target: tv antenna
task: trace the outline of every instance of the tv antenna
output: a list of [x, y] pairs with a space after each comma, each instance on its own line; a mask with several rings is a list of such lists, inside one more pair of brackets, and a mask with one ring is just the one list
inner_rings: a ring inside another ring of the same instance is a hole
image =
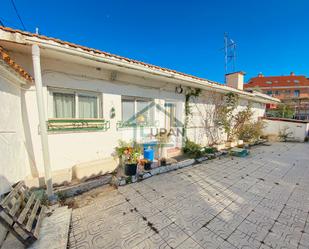
[[224, 48], [225, 66], [225, 74], [229, 73], [228, 72], [229, 64], [232, 63], [232, 68], [233, 72], [235, 71], [236, 61], [236, 43], [231, 39], [229, 37], [227, 33], [224, 33]]

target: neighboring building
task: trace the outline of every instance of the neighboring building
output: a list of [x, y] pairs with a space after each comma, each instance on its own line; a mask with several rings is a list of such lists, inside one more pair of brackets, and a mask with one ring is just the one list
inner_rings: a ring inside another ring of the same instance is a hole
[[[153, 141], [154, 137], [150, 132], [150, 128], [170, 130], [176, 126], [184, 122], [185, 93], [188, 88], [198, 88], [203, 90], [198, 100], [200, 106], [212, 106], [209, 96], [216, 94], [223, 96], [230, 92], [238, 94], [240, 98], [239, 108], [245, 108], [251, 102], [255, 120], [264, 115], [266, 103], [277, 103], [278, 99], [259, 93], [243, 91], [242, 73], [235, 73], [238, 77], [227, 76], [228, 85], [235, 85], [238, 89], [204, 79], [93, 49], [51, 38], [8, 28], [0, 27], [0, 44], [1, 48], [0, 67], [0, 155], [1, 159], [0, 170], [1, 175], [0, 194], [7, 190], [9, 185], [24, 178], [29, 184], [38, 185], [44, 176], [44, 162], [42, 153], [41, 136], [39, 121], [37, 94], [41, 93], [44, 98], [44, 108], [48, 130], [48, 139], [53, 181], [57, 183], [102, 174], [113, 171], [117, 165], [111, 158], [119, 139], [129, 140], [133, 138], [141, 142], [148, 139]], [[207, 144], [199, 115], [194, 115], [188, 128], [188, 138], [202, 144]], [[33, 66], [38, 56], [32, 49], [35, 44], [40, 47], [41, 71], [43, 86], [42, 91], [35, 87]], [[170, 153], [181, 150], [182, 137], [176, 137], [171, 142]], [[129, 123], [133, 116], [137, 116], [138, 122]]]
[[[288, 105], [296, 111], [294, 115], [296, 119], [307, 120], [309, 119], [309, 80], [306, 76], [296, 75], [292, 72], [289, 76], [264, 76], [260, 74], [256, 77], [250, 79], [244, 86], [246, 90], [255, 90], [260, 91], [268, 95], [280, 99], [284, 103]], [[271, 109], [275, 109], [277, 105], [268, 105], [267, 108]]]

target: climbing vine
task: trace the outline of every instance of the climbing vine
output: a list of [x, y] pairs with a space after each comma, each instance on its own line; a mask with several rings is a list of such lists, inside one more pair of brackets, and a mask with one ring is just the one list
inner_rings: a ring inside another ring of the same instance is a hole
[[251, 102], [248, 102], [247, 106], [243, 110], [237, 111], [237, 108], [239, 104], [239, 96], [234, 93], [230, 92], [225, 95], [225, 101], [224, 106], [218, 109], [219, 113], [217, 121], [217, 125], [222, 128], [227, 135], [227, 141], [232, 141], [239, 138], [242, 134], [247, 132], [248, 126], [253, 115], [253, 112], [251, 106]]
[[184, 127], [183, 136], [185, 139], [184, 143], [187, 139], [187, 129], [190, 118], [192, 115], [192, 108], [190, 104], [190, 100], [193, 98], [195, 98], [199, 97], [201, 93], [201, 89], [198, 88], [194, 88], [188, 87], [185, 96], [185, 118]]

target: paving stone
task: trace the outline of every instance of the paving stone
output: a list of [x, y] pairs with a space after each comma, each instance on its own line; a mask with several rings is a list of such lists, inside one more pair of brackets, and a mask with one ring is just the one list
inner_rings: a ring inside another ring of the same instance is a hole
[[189, 238], [189, 236], [183, 232], [179, 226], [175, 224], [170, 224], [170, 225], [161, 230], [160, 231], [159, 233], [162, 238], [167, 242], [169, 246], [175, 248], [188, 238]]
[[240, 231], [245, 233], [254, 239], [258, 241], [262, 241], [266, 236], [269, 232], [269, 230], [264, 229], [264, 228], [253, 223], [247, 220], [245, 220], [236, 228]]
[[157, 234], [156, 234], [152, 236], [147, 238], [138, 244], [133, 248], [137, 249], [151, 249], [155, 248], [160, 249], [171, 249], [171, 247]]
[[300, 244], [301, 245], [307, 248], [309, 248], [309, 233], [303, 233], [299, 242]]
[[203, 249], [203, 247], [202, 247], [195, 241], [191, 238], [189, 238], [186, 240], [181, 244], [176, 248], [178, 249]]
[[258, 249], [261, 245], [261, 242], [257, 240], [256, 240], [245, 233], [242, 232], [238, 230], [237, 230], [233, 232], [233, 234], [226, 240], [229, 242], [233, 245], [238, 248], [254, 248]]
[[202, 227], [204, 228], [201, 229], [193, 235], [191, 237], [203, 247], [208, 249], [217, 249], [224, 241], [220, 236], [207, 228]]
[[[158, 248], [178, 248], [182, 249], [199, 248], [233, 249], [240, 248], [257, 248], [261, 249], [278, 248], [296, 248], [300, 249], [309, 248], [308, 241], [309, 227], [308, 223], [309, 195], [309, 170], [307, 166], [309, 144], [295, 143], [276, 143], [271, 146], [254, 147], [247, 158], [225, 158], [212, 160], [186, 167], [188, 162], [177, 165], [178, 170], [152, 177], [140, 182], [121, 187], [109, 196], [99, 197], [88, 206], [73, 210], [72, 221], [72, 227], [69, 238], [69, 248], [141, 248], [145, 249]], [[155, 169], [150, 172], [165, 170], [171, 169], [172, 165]]]
[[230, 225], [229, 223], [222, 220], [218, 218], [215, 218], [209, 222], [206, 227], [213, 232], [218, 235], [222, 238], [225, 239], [229, 237], [233, 232], [235, 229], [235, 227]]

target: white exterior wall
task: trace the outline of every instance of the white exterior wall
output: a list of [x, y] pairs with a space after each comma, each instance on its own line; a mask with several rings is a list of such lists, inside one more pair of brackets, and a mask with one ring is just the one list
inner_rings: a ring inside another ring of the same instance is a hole
[[[213, 118], [212, 114], [206, 114], [208, 113], [212, 113], [215, 107], [214, 102], [218, 103], [218, 97], [224, 94], [212, 93], [207, 94], [203, 93], [197, 100], [193, 100], [194, 104], [191, 104], [191, 108], [192, 116], [190, 119], [188, 127], [188, 138], [196, 143], [203, 145], [206, 145], [211, 142], [209, 136], [209, 131], [205, 130], [205, 126], [203, 126], [204, 121], [207, 117], [208, 120]], [[252, 117], [252, 121], [258, 121], [259, 117], [263, 117], [265, 112], [265, 104], [254, 102], [250, 102], [253, 114]], [[215, 142], [219, 143], [223, 143], [227, 140], [227, 135], [223, 131], [219, 131], [211, 121], [211, 129], [217, 132], [216, 136], [218, 140]], [[245, 109], [248, 105], [249, 101], [244, 99], [240, 99], [238, 107], [234, 110], [235, 114]]]
[[26, 159], [25, 154], [25, 146], [26, 142], [24, 136], [21, 107], [21, 99], [22, 99], [20, 87], [17, 83], [12, 80], [5, 78], [0, 73], [0, 159], [0, 195], [6, 192], [10, 189], [10, 185], [24, 178], [30, 172], [29, 167], [26, 167], [25, 163]]
[[[131, 140], [134, 132], [134, 128], [125, 128], [118, 130], [116, 128], [117, 121], [121, 121], [121, 95], [143, 97], [153, 99], [164, 108], [165, 101], [169, 100], [174, 102], [179, 106], [183, 106], [184, 102], [184, 96], [175, 94], [172, 89], [163, 91], [155, 88], [155, 82], [149, 85], [152, 87], [144, 87], [122, 82], [108, 80], [109, 72], [103, 70], [99, 71], [94, 68], [72, 64], [68, 64], [51, 61], [43, 58], [41, 63], [45, 108], [49, 118], [52, 118], [52, 100], [49, 96], [49, 88], [58, 88], [98, 92], [102, 95], [103, 118], [110, 121], [110, 128], [106, 131], [96, 131], [50, 132], [48, 136], [49, 142], [52, 170], [59, 173], [60, 171], [64, 174], [69, 174], [73, 166], [81, 163], [108, 158], [113, 156], [114, 149], [118, 144], [118, 139]], [[30, 178], [44, 175], [43, 159], [41, 151], [41, 143], [39, 131], [38, 110], [37, 112], [35, 86], [24, 92], [26, 98], [22, 99], [26, 117], [25, 121], [30, 133], [31, 141], [27, 150], [31, 152], [34, 163], [33, 167], [36, 174], [31, 174], [27, 177]], [[155, 114], [155, 119], [159, 121], [160, 127], [164, 126], [164, 114], [157, 110]], [[16, 60], [23, 61], [27, 64], [27, 59], [20, 54], [15, 55]], [[114, 119], [110, 119], [109, 114], [112, 107], [116, 109], [116, 115]], [[183, 119], [183, 115], [182, 110], [176, 114], [178, 119]], [[150, 129], [145, 129], [143, 133], [150, 133]], [[125, 75], [120, 75], [121, 79], [125, 79]], [[137, 132], [137, 138], [139, 138], [139, 129]], [[31, 72], [32, 68], [27, 68]]]
[[281, 130], [282, 133], [286, 128], [286, 132], [291, 133], [290, 137], [301, 142], [303, 142], [306, 136], [308, 136], [309, 130], [309, 123], [305, 123], [299, 122], [300, 123], [295, 122], [291, 122], [280, 120], [276, 120], [264, 119], [265, 125], [263, 132], [265, 136], [270, 136], [276, 135], [274, 136], [279, 136]]
[[[184, 94], [175, 94], [175, 85], [171, 85], [164, 82], [130, 76], [123, 73], [118, 73], [116, 79], [110, 80], [111, 72], [104, 69], [98, 70], [94, 67], [80, 65], [58, 60], [51, 60], [43, 57], [41, 60], [43, 87], [43, 92], [46, 111], [49, 118], [52, 118], [52, 100], [49, 92], [49, 88], [61, 88], [77, 90], [91, 91], [99, 93], [102, 99], [103, 118], [110, 121], [110, 128], [106, 131], [85, 131], [63, 132], [54, 133], [50, 132], [48, 136], [52, 171], [56, 174], [64, 174], [70, 180], [72, 167], [78, 164], [107, 158], [112, 156], [114, 149], [118, 144], [119, 139], [131, 140], [133, 135], [133, 128], [127, 128], [119, 130], [116, 129], [117, 121], [121, 121], [121, 95], [130, 96], [143, 97], [152, 99], [164, 109], [164, 102], [173, 102], [177, 106], [176, 117], [180, 122], [184, 122], [184, 112], [185, 98]], [[22, 113], [16, 113], [15, 116], [23, 116], [20, 125], [25, 134], [24, 149], [22, 150], [25, 155], [20, 157], [21, 161], [14, 167], [24, 167], [24, 170], [13, 176], [12, 182], [25, 178], [30, 179], [40, 177], [44, 175], [43, 160], [41, 150], [41, 143], [39, 131], [38, 113], [37, 109], [35, 87], [33, 86], [28, 89], [23, 91], [20, 97], [16, 97], [21, 103]], [[201, 126], [197, 114], [188, 130], [188, 137], [198, 143], [207, 144], [207, 140], [203, 134], [204, 130]], [[9, 54], [32, 75], [32, 67], [31, 56], [18, 53], [11, 53]], [[155, 114], [155, 118], [159, 123], [159, 127], [165, 127], [165, 117], [163, 113], [156, 109]], [[253, 107], [256, 118], [263, 115], [265, 106], [255, 102]], [[208, 101], [208, 97], [206, 93], [201, 99], [202, 105], [211, 105]], [[112, 107], [116, 109], [116, 115], [114, 119], [110, 119], [109, 114]], [[173, 140], [175, 147], [181, 147], [183, 139]], [[242, 99], [240, 108], [245, 108], [248, 103]], [[149, 133], [150, 129], [145, 129], [144, 132]], [[221, 134], [222, 140], [227, 136]], [[59, 179], [66, 180], [64, 177]], [[100, 173], [106, 173], [106, 170]]]

